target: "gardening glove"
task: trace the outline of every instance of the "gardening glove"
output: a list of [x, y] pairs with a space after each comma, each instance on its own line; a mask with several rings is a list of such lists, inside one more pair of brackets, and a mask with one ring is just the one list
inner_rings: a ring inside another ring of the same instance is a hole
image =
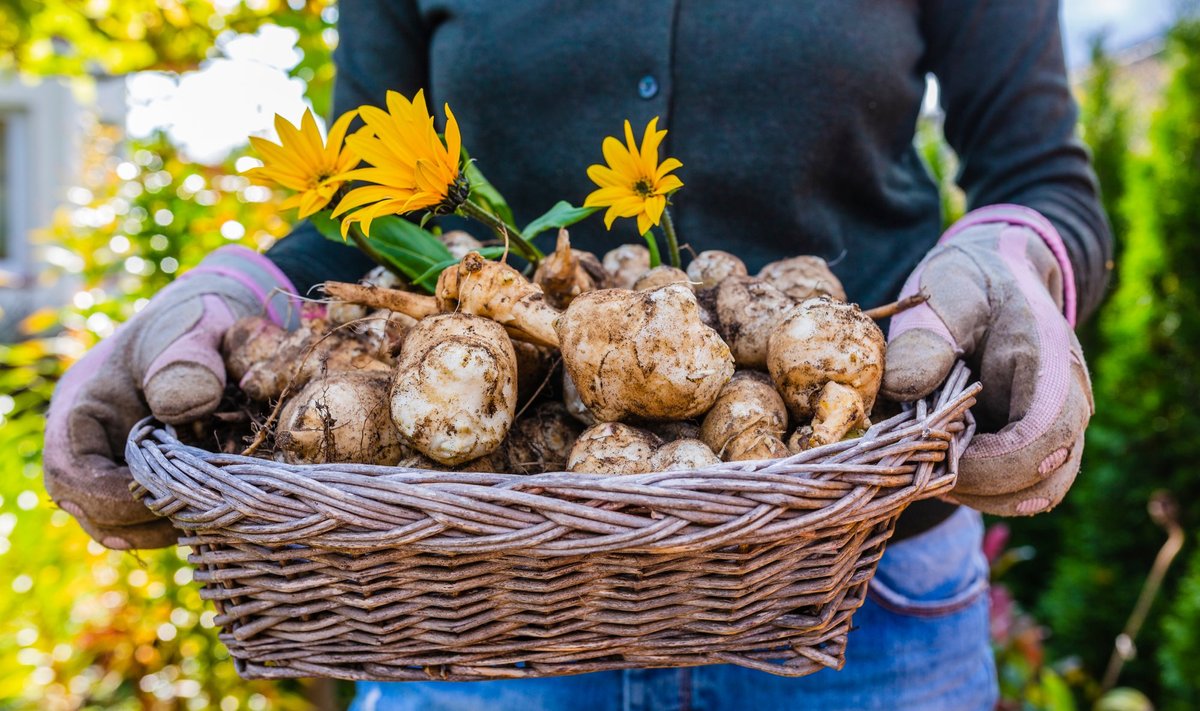
[[155, 296], [145, 308], [66, 371], [52, 396], [46, 425], [44, 462], [46, 490], [60, 507], [74, 516], [89, 535], [110, 549], [163, 547], [174, 543], [176, 534], [168, 520], [156, 516], [130, 494], [131, 475], [123, 460], [126, 438], [135, 423], [150, 414], [167, 424], [187, 423], [212, 414], [222, 399], [226, 376], [220, 348], [224, 332], [240, 317], [265, 313], [275, 322], [294, 329], [299, 318], [287, 295], [295, 291], [286, 276], [266, 258], [246, 248], [230, 246], [219, 249]]
[[996, 515], [1031, 515], [1051, 509], [1062, 500], [1079, 470], [1086, 426], [1094, 410], [1088, 372], [1073, 330], [1076, 309], [1073, 275], [1066, 249], [1054, 227], [1038, 212], [1021, 206], [999, 205], [973, 211], [953, 226], [918, 266], [904, 286], [903, 297], [924, 291], [929, 301], [892, 318], [882, 392], [894, 400], [911, 401], [929, 394], [943, 382], [956, 360], [967, 357], [984, 385], [976, 411], [982, 426], [960, 460], [958, 482], [950, 497], [963, 504]]

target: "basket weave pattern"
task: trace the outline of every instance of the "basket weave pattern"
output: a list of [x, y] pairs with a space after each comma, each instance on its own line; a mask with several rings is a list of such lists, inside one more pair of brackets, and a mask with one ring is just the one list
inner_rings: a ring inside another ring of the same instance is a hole
[[701, 470], [618, 476], [559, 473], [528, 476], [427, 471], [351, 464], [292, 465], [206, 451], [181, 444], [171, 431], [143, 421], [132, 432], [126, 452], [137, 496], [181, 529], [205, 597], [215, 603], [224, 641], [244, 678], [321, 677], [388, 680], [469, 680], [560, 675], [612, 669], [731, 663], [793, 677], [842, 666], [849, 627], [901, 510], [912, 501], [945, 493], [955, 484], [957, 458], [975, 430], [968, 410], [979, 388], [960, 364], [941, 391], [854, 439], [775, 461], [726, 463]]

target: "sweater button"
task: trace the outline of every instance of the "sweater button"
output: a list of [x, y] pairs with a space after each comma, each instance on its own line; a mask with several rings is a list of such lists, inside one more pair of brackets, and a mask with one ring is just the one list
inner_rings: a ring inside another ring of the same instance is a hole
[[659, 88], [656, 79], [650, 75], [646, 75], [639, 80], [638, 85], [638, 93], [641, 98], [649, 100], [657, 95]]

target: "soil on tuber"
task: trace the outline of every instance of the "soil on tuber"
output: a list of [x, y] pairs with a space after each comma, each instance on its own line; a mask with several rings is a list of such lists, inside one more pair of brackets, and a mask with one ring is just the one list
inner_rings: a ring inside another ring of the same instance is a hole
[[682, 284], [692, 289], [691, 279], [684, 271], [670, 266], [663, 265], [654, 268], [642, 275], [633, 285], [633, 289], [639, 291], [647, 291], [671, 284]]
[[715, 289], [715, 299], [711, 301], [718, 330], [730, 348], [739, 367], [765, 370], [767, 366], [768, 341], [775, 329], [796, 306], [796, 302], [764, 280], [746, 276], [733, 276], [724, 280]]
[[281, 411], [276, 433], [276, 456], [291, 464], [314, 464], [344, 462], [384, 465], [396, 465], [404, 453], [399, 435], [391, 420], [387, 391], [391, 373], [372, 371], [368, 372], [338, 372], [312, 381], [288, 400]]
[[[858, 421], [854, 414], [870, 413], [879, 389], [884, 366], [885, 339], [878, 326], [855, 305], [833, 300], [826, 296], [805, 300], [770, 335], [768, 347], [768, 366], [771, 378], [793, 417], [807, 421], [822, 407], [822, 416], [830, 422]], [[835, 389], [827, 400], [823, 396], [830, 381], [846, 386], [846, 391]]]
[[581, 433], [570, 450], [567, 470], [571, 472], [602, 474], [637, 474], [651, 471], [651, 459], [662, 443], [658, 437], [647, 431], [620, 422], [603, 422], [587, 429]]

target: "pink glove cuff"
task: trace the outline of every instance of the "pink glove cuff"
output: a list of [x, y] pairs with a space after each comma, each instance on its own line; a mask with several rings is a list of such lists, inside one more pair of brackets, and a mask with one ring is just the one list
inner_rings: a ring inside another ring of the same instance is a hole
[[997, 223], [1005, 223], [1030, 229], [1042, 239], [1059, 264], [1063, 279], [1063, 291], [1064, 315], [1068, 323], [1072, 328], [1076, 325], [1077, 311], [1077, 300], [1073, 268], [1064, 242], [1054, 226], [1040, 213], [1028, 207], [1011, 204], [996, 204], [974, 210], [960, 219], [940, 237], [938, 244], [944, 243], [968, 228], [984, 224]]

